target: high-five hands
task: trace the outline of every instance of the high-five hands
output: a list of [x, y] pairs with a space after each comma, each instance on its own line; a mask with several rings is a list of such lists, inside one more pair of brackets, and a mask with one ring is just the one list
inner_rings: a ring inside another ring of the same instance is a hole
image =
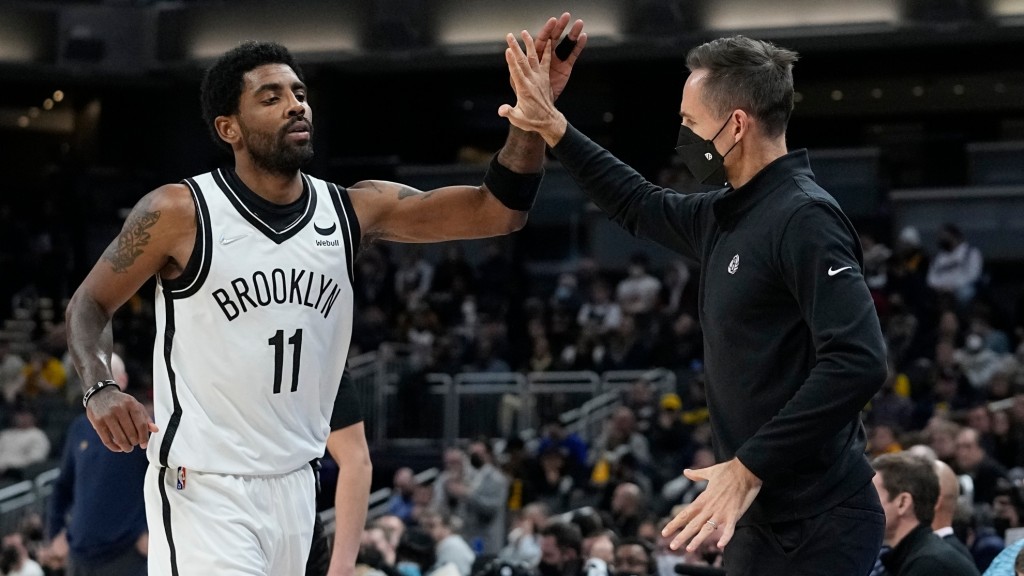
[[555, 44], [561, 36], [571, 18], [568, 12], [557, 18], [550, 18], [535, 40], [525, 29], [520, 34], [526, 49], [525, 53], [513, 34], [506, 35], [508, 47], [505, 52], [511, 81], [517, 97], [516, 106], [505, 104], [499, 107], [498, 113], [516, 127], [527, 131], [538, 132], [550, 146], [554, 146], [564, 133], [567, 125], [565, 118], [554, 106], [554, 102], [566, 86], [573, 66], [586, 44], [587, 36], [582, 30], [583, 23], [580, 19], [574, 23], [567, 36], [571, 49], [564, 60], [554, 56]]
[[583, 31], [584, 24], [582, 20], [577, 19], [572, 25], [564, 39], [562, 36], [571, 19], [570, 13], [566, 12], [557, 18], [553, 17], [549, 18], [533, 42], [537, 55], [546, 54], [549, 46], [553, 44], [554, 58], [549, 58], [549, 77], [553, 98], [556, 101], [564, 89], [570, 77], [572, 68], [587, 43], [587, 35]]

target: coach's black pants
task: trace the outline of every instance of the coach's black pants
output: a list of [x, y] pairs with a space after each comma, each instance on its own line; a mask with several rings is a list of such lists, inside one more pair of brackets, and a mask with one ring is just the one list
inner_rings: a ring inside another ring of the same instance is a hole
[[866, 576], [872, 568], [881, 546], [884, 530], [884, 516], [875, 487], [869, 482], [853, 496], [836, 507], [817, 516], [800, 520], [765, 524], [738, 526], [724, 553], [724, 566], [729, 576]]

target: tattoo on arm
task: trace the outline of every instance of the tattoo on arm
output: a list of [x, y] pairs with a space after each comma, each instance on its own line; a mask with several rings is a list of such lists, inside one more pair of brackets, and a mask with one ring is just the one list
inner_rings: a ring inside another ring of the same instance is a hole
[[103, 259], [109, 261], [114, 271], [118, 273], [124, 273], [143, 252], [143, 247], [150, 242], [151, 236], [148, 231], [158, 220], [160, 216], [160, 211], [153, 211], [143, 210], [138, 213], [132, 213], [119, 236], [112, 242], [103, 255]]

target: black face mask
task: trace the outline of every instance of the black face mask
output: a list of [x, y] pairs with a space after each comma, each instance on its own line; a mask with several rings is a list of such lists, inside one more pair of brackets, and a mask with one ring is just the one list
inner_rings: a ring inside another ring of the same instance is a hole
[[542, 576], [562, 576], [562, 571], [561, 566], [554, 564], [546, 563], [542, 561], [539, 564], [537, 568], [538, 573]]
[[478, 454], [471, 454], [469, 459], [472, 467], [476, 469], [480, 469], [484, 465], [484, 461], [482, 457]]
[[[688, 169], [698, 182], [719, 186], [726, 186], [726, 177], [724, 169], [724, 156], [718, 152], [713, 142], [721, 132], [728, 124], [728, 119], [711, 140], [704, 140], [685, 125], [681, 125], [678, 136], [676, 149]], [[726, 153], [731, 152], [732, 146]]]

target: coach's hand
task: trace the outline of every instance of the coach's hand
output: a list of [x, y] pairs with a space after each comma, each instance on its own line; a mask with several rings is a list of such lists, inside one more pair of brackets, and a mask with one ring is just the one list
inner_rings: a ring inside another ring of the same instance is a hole
[[684, 475], [694, 481], [708, 480], [707, 487], [697, 498], [666, 525], [661, 535], [667, 537], [679, 531], [670, 543], [670, 548], [676, 550], [683, 544], [689, 541], [686, 550], [691, 552], [697, 549], [704, 540], [710, 537], [717, 538], [717, 547], [722, 550], [731, 539], [737, 522], [749, 507], [759, 492], [762, 482], [737, 458], [704, 469], [684, 470]]
[[110, 450], [116, 452], [131, 452], [136, 444], [145, 449], [148, 445], [149, 434], [159, 430], [142, 404], [132, 396], [115, 389], [112, 385], [109, 390], [103, 390], [89, 399], [86, 414], [104, 445]]

